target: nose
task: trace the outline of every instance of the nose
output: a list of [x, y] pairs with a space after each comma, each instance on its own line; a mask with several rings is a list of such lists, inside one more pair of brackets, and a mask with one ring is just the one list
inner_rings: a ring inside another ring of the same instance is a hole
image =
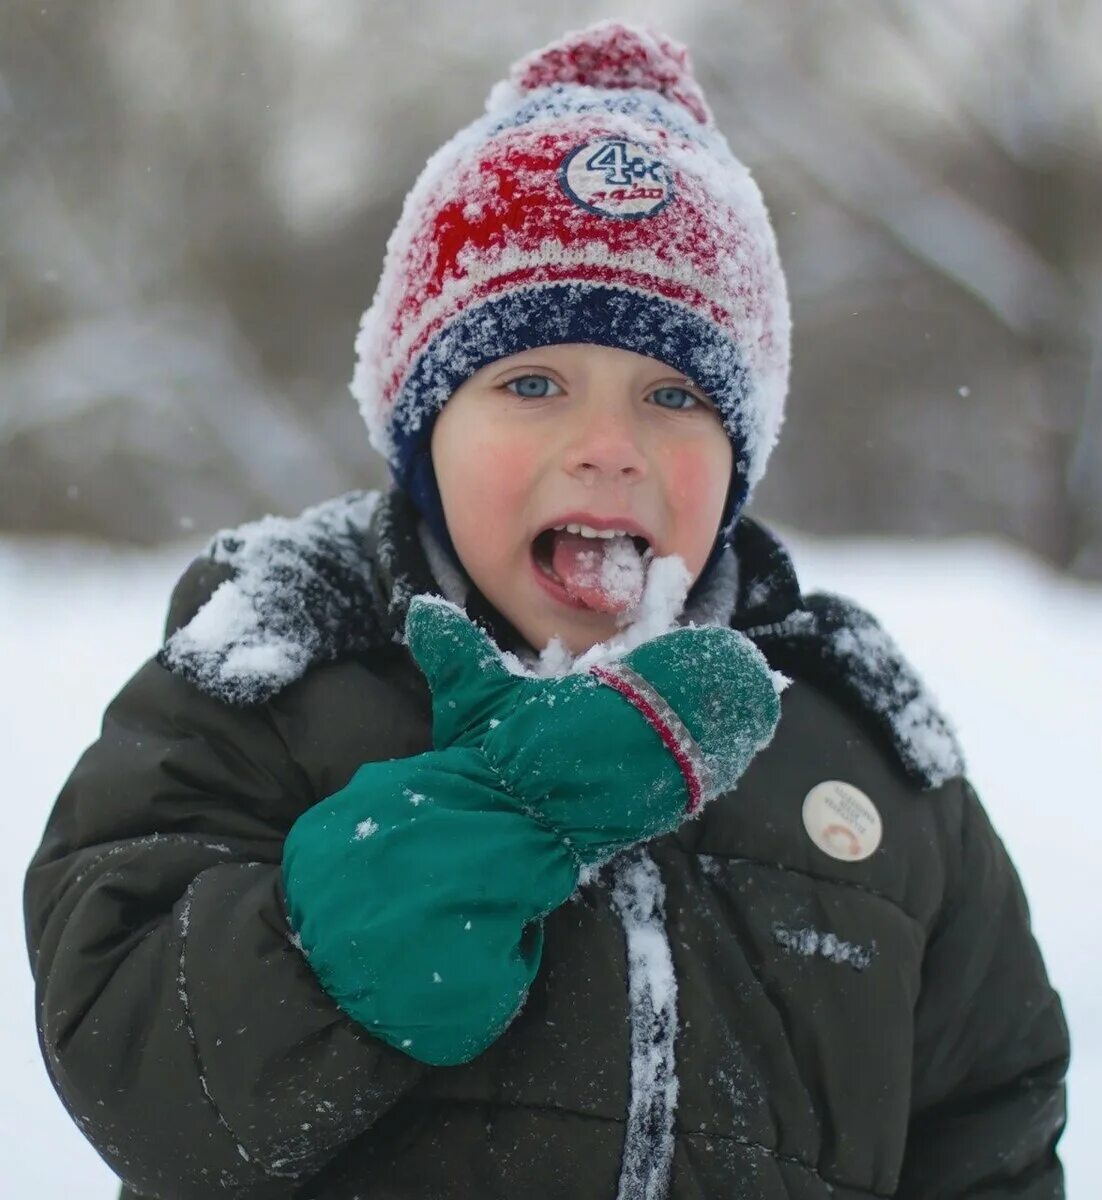
[[595, 405], [588, 411], [575, 417], [578, 423], [568, 439], [564, 457], [564, 467], [568, 473], [586, 483], [602, 480], [609, 482], [635, 482], [647, 474], [647, 461], [633, 417], [615, 405]]

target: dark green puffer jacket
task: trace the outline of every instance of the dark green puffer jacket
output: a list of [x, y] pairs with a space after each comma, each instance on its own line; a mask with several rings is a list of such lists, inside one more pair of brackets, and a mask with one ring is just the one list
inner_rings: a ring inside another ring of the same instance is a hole
[[[542, 966], [522, 1011], [494, 1045], [466, 1066], [430, 1068], [371, 1038], [328, 999], [290, 935], [281, 888], [282, 841], [302, 811], [343, 787], [362, 763], [417, 754], [431, 747], [429, 689], [397, 635], [412, 594], [437, 590], [406, 501], [358, 495], [223, 536], [183, 577], [173, 596], [166, 649], [124, 686], [60, 796], [26, 880], [26, 917], [42, 1053], [58, 1093], [85, 1135], [135, 1195], [154, 1197], [579, 1200], [739, 1197], [749, 1200], [1064, 1196], [1055, 1145], [1063, 1126], [1067, 1034], [1058, 998], [1048, 984], [1016, 874], [965, 778], [952, 735], [889, 640], [862, 611], [833, 597], [801, 595], [784, 548], [749, 519], [739, 526], [736, 626], [753, 638], [773, 667], [791, 677], [777, 733], [737, 786], [675, 832], [613, 861], [546, 920]], [[804, 798], [822, 781], [844, 781], [873, 801], [883, 827], [878, 850], [857, 862], [819, 850], [803, 824]], [[474, 596], [469, 607], [507, 646], [516, 635]]]

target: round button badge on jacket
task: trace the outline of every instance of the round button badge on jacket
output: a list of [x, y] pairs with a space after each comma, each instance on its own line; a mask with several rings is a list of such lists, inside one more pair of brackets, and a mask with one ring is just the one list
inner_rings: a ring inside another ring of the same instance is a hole
[[830, 780], [818, 784], [806, 795], [802, 811], [804, 826], [813, 843], [824, 853], [837, 860], [855, 862], [868, 858], [876, 851], [882, 840], [883, 826], [878, 810], [870, 798], [856, 787], [843, 781]]

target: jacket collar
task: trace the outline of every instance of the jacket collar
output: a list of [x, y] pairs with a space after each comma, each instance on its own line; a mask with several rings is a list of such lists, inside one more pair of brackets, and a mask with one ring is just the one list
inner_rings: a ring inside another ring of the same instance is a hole
[[[355, 492], [321, 504], [294, 518], [266, 518], [216, 536], [209, 550], [210, 559], [232, 570], [188, 624], [173, 633], [157, 657], [160, 664], [226, 704], [247, 705], [267, 701], [319, 663], [373, 653], [402, 639], [406, 613], [413, 595], [440, 592], [419, 534], [417, 512], [401, 491], [386, 494]], [[963, 772], [963, 761], [953, 731], [895, 644], [872, 617], [847, 599], [821, 594], [802, 596], [788, 551], [765, 527], [744, 516], [737, 525], [733, 545], [738, 578], [735, 603], [727, 596], [730, 623], [758, 644], [774, 669], [814, 682], [864, 714], [890, 740], [907, 772], [929, 787]], [[526, 650], [521, 635], [474, 590], [467, 603], [468, 614], [487, 625], [502, 649]]]

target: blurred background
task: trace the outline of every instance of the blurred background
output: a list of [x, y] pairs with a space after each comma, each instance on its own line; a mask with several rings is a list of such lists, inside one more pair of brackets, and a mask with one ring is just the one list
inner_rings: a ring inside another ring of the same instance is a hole
[[1102, 5], [1095, 0], [662, 0], [522, 6], [502, 0], [0, 0], [0, 718], [8, 869], [0, 877], [0, 1192], [45, 1197], [114, 1197], [118, 1185], [55, 1100], [37, 1048], [21, 917], [21, 879], [57, 792], [119, 685], [157, 646], [170, 587], [214, 529], [386, 481], [348, 391], [357, 321], [370, 300], [401, 201], [430, 152], [472, 118], [512, 60], [564, 32], [610, 15], [655, 25], [687, 44], [722, 130], [757, 176], [772, 212], [794, 304], [794, 374], [786, 428], [753, 508], [791, 543], [804, 585], [849, 593], [884, 620], [955, 719], [976, 783], [1023, 874], [1039, 939], [1073, 1027], [1072, 1120], [1063, 1146], [1072, 1196], [1094, 1194], [1102, 1113], [1102, 937], [1097, 919], [1102, 810], [1095, 797], [1102, 764], [1102, 193]]
[[1102, 579], [1102, 5], [1088, 0], [798, 0], [740, 5], [711, 0], [656, 0], [614, 8], [575, 0], [551, 6], [363, 0], [187, 0], [4, 0], [0, 14], [0, 532], [72, 533], [148, 546], [385, 481], [347, 390], [357, 318], [369, 302], [401, 200], [429, 153], [481, 110], [485, 94], [514, 58], [567, 30], [611, 14], [657, 25], [687, 44], [722, 130], [756, 174], [772, 212], [795, 306], [794, 376], [786, 429], [754, 507], [759, 516], [816, 534], [1002, 535], [1079, 578]]

